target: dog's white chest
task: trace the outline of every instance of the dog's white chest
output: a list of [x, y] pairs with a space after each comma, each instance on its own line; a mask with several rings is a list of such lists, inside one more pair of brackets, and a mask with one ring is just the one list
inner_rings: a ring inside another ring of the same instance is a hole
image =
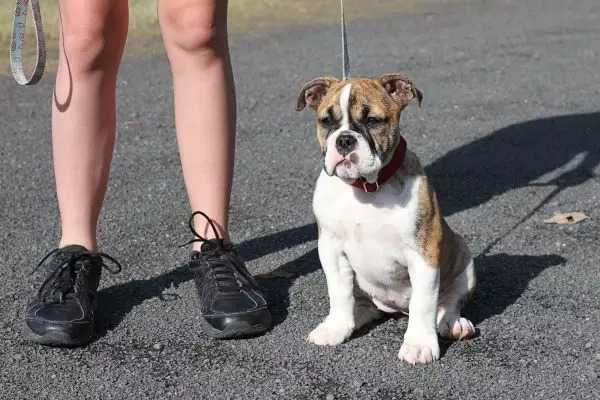
[[314, 211], [321, 231], [334, 237], [334, 241], [347, 259], [355, 273], [357, 284], [375, 299], [393, 309], [402, 308], [407, 304], [410, 293], [410, 285], [406, 265], [406, 250], [416, 248], [415, 239], [419, 178], [410, 178], [402, 185], [385, 185], [376, 193], [365, 193], [357, 190], [335, 177], [330, 177], [322, 173], [318, 180], [313, 203]]

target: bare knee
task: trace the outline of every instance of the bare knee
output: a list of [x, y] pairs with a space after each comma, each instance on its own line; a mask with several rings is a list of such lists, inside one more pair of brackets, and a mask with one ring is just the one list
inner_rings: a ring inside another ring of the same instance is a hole
[[64, 45], [64, 55], [68, 64], [71, 74], [75, 75], [88, 73], [99, 70], [106, 71], [117, 71], [127, 34], [127, 22], [121, 24], [105, 19], [99, 18], [93, 21], [85, 21], [85, 23], [63, 24], [62, 36]]
[[197, 1], [191, 0], [179, 5], [165, 3], [159, 10], [160, 24], [168, 53], [179, 52], [191, 53], [195, 55], [201, 55], [207, 58], [214, 58], [222, 56], [222, 52], [226, 47], [226, 16], [222, 4], [202, 5]]

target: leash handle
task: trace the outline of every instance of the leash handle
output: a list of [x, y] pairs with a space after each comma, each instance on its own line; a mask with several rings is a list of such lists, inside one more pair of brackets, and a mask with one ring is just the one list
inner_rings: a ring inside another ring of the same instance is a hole
[[[38, 82], [43, 75], [46, 62], [46, 50], [39, 0], [17, 0], [13, 20], [10, 53], [10, 63], [13, 76], [17, 83], [21, 85], [32, 85]], [[30, 76], [26, 77], [23, 64], [23, 49], [25, 41], [26, 22], [28, 11], [28, 5], [31, 8], [36, 38], [36, 56], [34, 68]]]
[[342, 76], [343, 80], [349, 79], [350, 75], [349, 69], [350, 70], [348, 50], [348, 44], [346, 30], [345, 18], [344, 9], [344, 5], [343, 0], [340, 0], [340, 14], [341, 18], [340, 22], [341, 26], [342, 53], [343, 60], [342, 65]]

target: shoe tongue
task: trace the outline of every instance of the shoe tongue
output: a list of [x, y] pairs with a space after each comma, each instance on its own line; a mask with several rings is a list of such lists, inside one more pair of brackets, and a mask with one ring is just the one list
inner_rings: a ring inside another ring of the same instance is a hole
[[211, 251], [221, 247], [221, 248], [226, 246], [226, 242], [222, 239], [210, 239], [202, 243], [201, 247], [201, 251], [203, 252], [207, 251]]
[[[58, 268], [62, 268], [69, 260], [82, 254], [89, 254], [90, 252], [84, 247], [80, 245], [69, 245], [59, 248], [59, 250], [53, 257], [46, 261], [43, 267], [46, 273], [55, 274]], [[67, 290], [73, 285], [72, 281], [71, 270], [68, 268], [64, 268], [58, 275], [54, 275], [54, 279], [53, 287], [62, 287]], [[50, 298], [54, 298], [51, 295]]]
[[71, 259], [72, 257], [76, 257], [80, 254], [85, 254], [90, 252], [86, 248], [80, 245], [68, 245], [60, 248], [58, 253], [50, 260], [45, 263], [45, 269], [49, 271], [53, 271], [59, 266]]

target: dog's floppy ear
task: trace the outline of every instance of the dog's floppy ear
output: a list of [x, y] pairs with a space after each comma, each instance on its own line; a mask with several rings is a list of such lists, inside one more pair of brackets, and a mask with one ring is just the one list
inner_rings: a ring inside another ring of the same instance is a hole
[[301, 90], [297, 101], [296, 110], [299, 111], [303, 110], [307, 104], [316, 111], [320, 103], [332, 84], [339, 80], [333, 77], [318, 77], [306, 83]]
[[408, 79], [406, 75], [397, 73], [398, 74], [388, 74], [382, 75], [377, 78], [376, 79], [396, 102], [400, 104], [403, 109], [412, 99], [417, 99], [420, 107], [424, 96], [421, 91]]

